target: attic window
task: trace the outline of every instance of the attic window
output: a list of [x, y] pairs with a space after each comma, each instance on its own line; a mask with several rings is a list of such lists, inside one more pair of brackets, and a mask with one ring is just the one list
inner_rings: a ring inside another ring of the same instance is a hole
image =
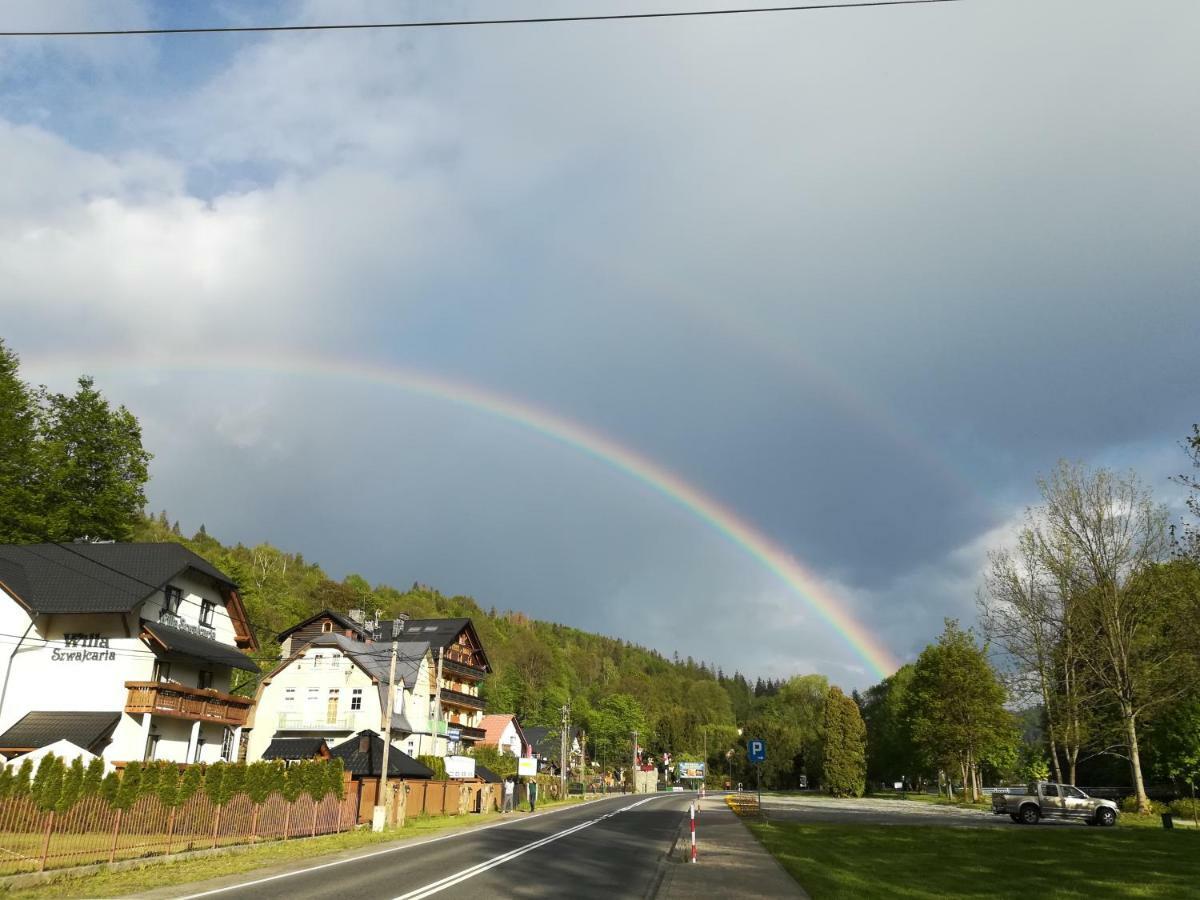
[[438, 626], [434, 625], [424, 626], [423, 631], [426, 632], [433, 632], [437, 631]]
[[333, 628], [333, 624], [331, 620], [326, 620], [322, 622], [322, 633], [328, 633], [332, 632]]
[[369, 747], [369, 740], [368, 736], [364, 735], [360, 735], [359, 740], [359, 752], [364, 753], [368, 751]]

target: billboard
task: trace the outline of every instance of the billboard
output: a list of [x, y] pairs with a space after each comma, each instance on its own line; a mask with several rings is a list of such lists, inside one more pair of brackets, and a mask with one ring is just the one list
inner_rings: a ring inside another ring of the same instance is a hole
[[537, 774], [537, 759], [530, 757], [521, 757], [518, 761], [518, 776], [533, 776]]
[[444, 761], [447, 777], [451, 779], [469, 779], [475, 777], [475, 759], [467, 756], [446, 756]]
[[705, 776], [705, 763], [701, 762], [679, 762], [677, 766], [678, 779], [703, 779]]

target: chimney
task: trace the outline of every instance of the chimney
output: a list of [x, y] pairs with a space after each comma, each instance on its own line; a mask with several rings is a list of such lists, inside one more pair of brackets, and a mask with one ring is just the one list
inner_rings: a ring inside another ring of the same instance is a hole
[[360, 609], [351, 609], [347, 611], [347, 616], [352, 620], [360, 624], [365, 623], [365, 612]]

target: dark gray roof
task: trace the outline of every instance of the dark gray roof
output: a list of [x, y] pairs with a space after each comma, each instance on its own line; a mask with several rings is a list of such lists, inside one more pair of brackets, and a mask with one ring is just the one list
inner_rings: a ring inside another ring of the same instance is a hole
[[46, 614], [128, 612], [187, 569], [193, 570], [231, 588], [235, 586], [229, 578], [202, 558], [180, 544], [169, 543], [93, 543], [0, 545], [0, 579], [18, 599], [33, 611]]
[[486, 783], [501, 783], [504, 779], [499, 775], [482, 765], [476, 764], [475, 770], [476, 776], [481, 779]]
[[233, 647], [165, 624], [142, 620], [142, 628], [166, 646], [169, 653], [176, 653], [221, 665], [229, 666], [256, 673], [260, 671], [259, 667], [250, 657]]
[[[466, 628], [470, 628], [477, 640], [478, 636], [469, 617], [438, 619], [412, 619], [400, 621], [403, 630], [396, 636], [406, 640], [418, 640], [427, 641], [432, 649], [446, 648], [454, 644], [458, 635]], [[398, 620], [381, 621], [379, 641], [392, 641], [393, 631]], [[490, 663], [480, 641], [484, 665], [490, 671]]]
[[[391, 643], [374, 642], [370, 644], [352, 639], [340, 634], [326, 633], [316, 637], [305, 646], [324, 647], [336, 647], [352, 658], [370, 675], [377, 680], [381, 706], [386, 706], [386, 693], [389, 676]], [[421, 662], [429, 651], [429, 644], [423, 641], [398, 643], [397, 649], [396, 680], [404, 682], [407, 687], [411, 687], [419, 670]], [[407, 722], [399, 726], [394, 717], [393, 728], [402, 728]]]
[[121, 716], [121, 712], [73, 711], [34, 711], [28, 713], [8, 729], [0, 738], [0, 749], [36, 749], [64, 739], [81, 748], [98, 755], [109, 742]]
[[344, 629], [352, 630], [365, 637], [368, 633], [362, 624], [341, 613], [327, 608], [291, 626], [276, 636], [277, 641], [281, 643], [290, 635], [317, 620], [323, 618], [329, 618]]
[[328, 749], [323, 738], [281, 738], [275, 737], [263, 752], [262, 758], [268, 760], [280, 759], [285, 760], [294, 760], [311, 759], [322, 755], [322, 748]]
[[[330, 749], [332, 755], [343, 760], [346, 771], [358, 776], [379, 777], [381, 773], [383, 741], [375, 731], [365, 730]], [[432, 778], [434, 774], [432, 770], [405, 753], [392, 746], [389, 751], [388, 760], [388, 777]], [[360, 749], [363, 737], [367, 738], [367, 746], [365, 750]]]

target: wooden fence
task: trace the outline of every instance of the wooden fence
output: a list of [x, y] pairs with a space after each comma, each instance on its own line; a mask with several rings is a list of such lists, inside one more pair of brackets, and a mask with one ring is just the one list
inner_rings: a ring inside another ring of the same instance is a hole
[[178, 852], [332, 833], [355, 827], [357, 798], [348, 793], [344, 801], [331, 794], [316, 802], [305, 794], [290, 803], [277, 793], [258, 805], [245, 794], [237, 794], [221, 807], [215, 804], [201, 791], [176, 808], [164, 806], [154, 794], [138, 798], [128, 810], [113, 809], [99, 796], [84, 797], [65, 813], [40, 811], [28, 797], [12, 797], [0, 800], [0, 875], [154, 856]]

